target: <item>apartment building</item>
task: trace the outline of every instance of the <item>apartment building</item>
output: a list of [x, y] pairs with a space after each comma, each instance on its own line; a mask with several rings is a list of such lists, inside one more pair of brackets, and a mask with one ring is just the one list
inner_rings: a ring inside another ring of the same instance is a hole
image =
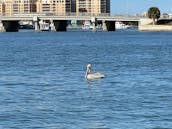
[[12, 0], [13, 12], [14, 13], [27, 13], [36, 12], [36, 7], [35, 2], [37, 1], [33, 0]]
[[71, 1], [69, 0], [37, 0], [36, 4], [37, 6], [37, 13], [51, 13], [57, 15], [66, 15], [71, 12]]
[[76, 0], [71, 0], [71, 12], [74, 12], [75, 14], [76, 10]]
[[78, 14], [82, 14], [84, 13], [90, 15], [97, 15], [106, 14], [110, 14], [110, 0], [76, 0], [76, 13]]
[[104, 13], [109, 13], [110, 15], [110, 0], [101, 0], [101, 4], [100, 2], [101, 7], [101, 11], [99, 12]]
[[5, 8], [4, 10], [5, 6], [4, 4], [3, 1], [0, 1], [0, 15], [4, 15], [4, 14]]
[[3, 15], [8, 15], [8, 16], [16, 14], [36, 12], [36, 9], [35, 0], [3, 0], [3, 1], [1, 0], [0, 7], [0, 14]]
[[48, 13], [58, 15], [68, 15], [72, 14], [72, 15], [76, 13], [78, 15], [93, 15], [110, 14], [110, 0], [0, 0], [0, 15], [11, 15], [25, 13]]

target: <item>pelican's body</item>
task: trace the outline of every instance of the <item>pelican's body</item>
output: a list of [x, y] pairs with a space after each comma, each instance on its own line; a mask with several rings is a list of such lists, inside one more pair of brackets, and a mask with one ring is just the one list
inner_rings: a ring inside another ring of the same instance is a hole
[[88, 64], [87, 67], [86, 74], [85, 72], [85, 77], [87, 80], [100, 79], [106, 77], [101, 73], [97, 72], [91, 73], [91, 64]]

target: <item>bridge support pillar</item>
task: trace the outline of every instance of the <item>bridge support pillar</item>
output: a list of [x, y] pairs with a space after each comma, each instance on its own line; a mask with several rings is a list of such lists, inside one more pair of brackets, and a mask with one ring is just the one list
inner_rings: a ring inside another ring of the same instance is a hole
[[0, 21], [0, 32], [5, 32], [5, 29], [2, 21]]
[[51, 31], [66, 31], [67, 29], [67, 21], [65, 20], [57, 20], [59, 21], [55, 20], [51, 22], [51, 28], [52, 26]]
[[35, 29], [35, 31], [40, 31], [39, 22], [39, 20], [37, 16], [33, 17], [33, 18]]
[[93, 27], [92, 31], [96, 31], [96, 25], [97, 19], [94, 17], [92, 17], [91, 20]]
[[56, 30], [53, 20], [51, 18], [50, 23], [50, 28], [52, 32], [55, 32]]
[[96, 29], [96, 25], [94, 21], [92, 24], [93, 26], [92, 32], [93, 30], [95, 33]]
[[40, 31], [39, 25], [38, 21], [35, 21], [34, 23], [35, 27], [35, 31]]
[[102, 22], [102, 27], [103, 31], [107, 31], [107, 27], [106, 22], [104, 19]]

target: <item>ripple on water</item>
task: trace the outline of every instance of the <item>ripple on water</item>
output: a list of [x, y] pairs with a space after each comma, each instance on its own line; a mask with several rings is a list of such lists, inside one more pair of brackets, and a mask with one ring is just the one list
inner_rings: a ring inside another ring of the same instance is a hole
[[[54, 33], [44, 32], [46, 33], [36, 33], [30, 30], [26, 32], [12, 33], [6, 33], [0, 34], [1, 41], [0, 42], [0, 93], [1, 97], [0, 102], [0, 128], [29, 128], [66, 129], [75, 129], [79, 128], [84, 129], [145, 129], [170, 129], [172, 126], [171, 120], [172, 112], [171, 114], [172, 96], [171, 92], [172, 54], [171, 33], [140, 33], [135, 30], [130, 31], [102, 32], [91, 33], [93, 32], [74, 31]], [[84, 77], [87, 63], [92, 63], [93, 66], [92, 71], [100, 71], [106, 75], [105, 79], [87, 82]]]

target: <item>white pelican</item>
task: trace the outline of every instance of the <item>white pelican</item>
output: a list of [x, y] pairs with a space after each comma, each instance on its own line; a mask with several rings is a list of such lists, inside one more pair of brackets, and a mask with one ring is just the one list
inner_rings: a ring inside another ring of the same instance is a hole
[[100, 79], [105, 77], [103, 74], [98, 72], [90, 73], [91, 71], [91, 64], [88, 64], [87, 67], [86, 74], [85, 72], [85, 77], [87, 80]]

